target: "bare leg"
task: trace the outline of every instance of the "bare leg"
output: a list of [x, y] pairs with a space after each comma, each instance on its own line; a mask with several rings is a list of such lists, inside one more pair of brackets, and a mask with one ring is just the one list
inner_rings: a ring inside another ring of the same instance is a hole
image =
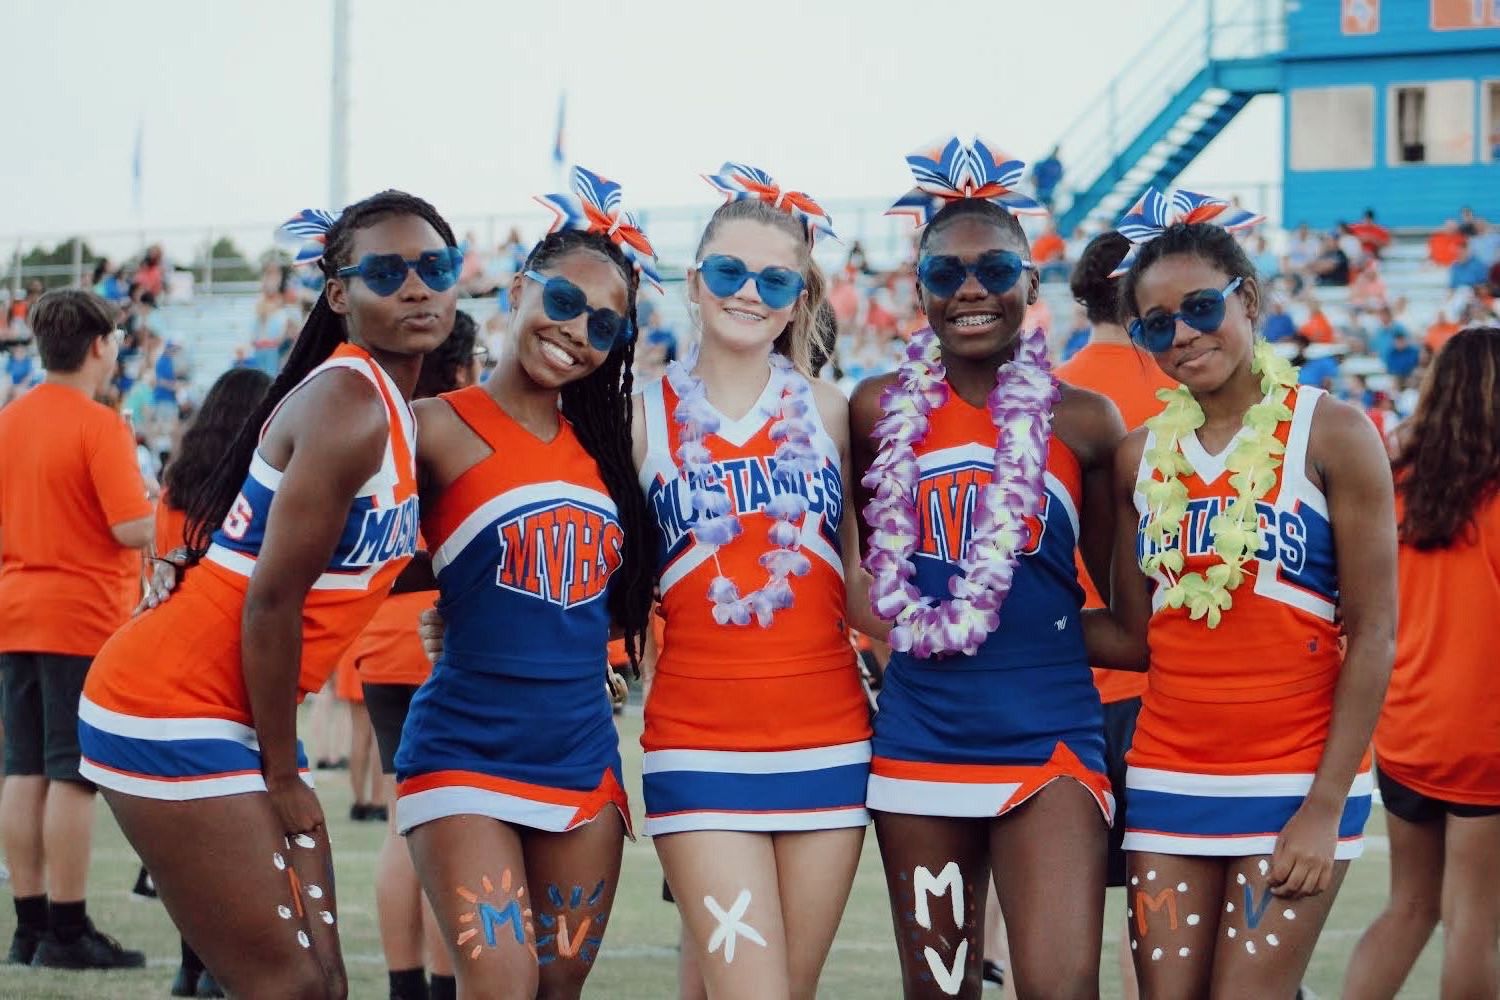
[[376, 785], [378, 757], [374, 742], [374, 735], [367, 709], [363, 701], [349, 701], [348, 706], [351, 726], [350, 751], [350, 775], [355, 805], [375, 805], [379, 800], [376, 795]]
[[1126, 884], [1128, 953], [1133, 957], [1141, 996], [1150, 1000], [1207, 996], [1212, 978], [1216, 936], [1223, 936], [1219, 920], [1225, 913], [1224, 883], [1226, 859], [1138, 852], [1127, 853], [1128, 871]]
[[1335, 862], [1331, 888], [1319, 895], [1293, 900], [1272, 896], [1267, 878], [1269, 856], [1228, 859], [1221, 893], [1225, 903], [1215, 950], [1211, 992], [1212, 1000], [1292, 1000], [1299, 988], [1318, 939], [1348, 868], [1348, 861]]
[[92, 838], [95, 792], [91, 785], [67, 780], [50, 780], [48, 784], [43, 822], [43, 840], [48, 893], [53, 902], [77, 902], [85, 899]]
[[1442, 892], [1442, 914], [1445, 933], [1440, 995], [1446, 1000], [1475, 997], [1494, 998], [1500, 995], [1500, 895], [1496, 890], [1500, 883], [1500, 815], [1472, 818], [1447, 816], [1446, 863]]
[[773, 842], [785, 938], [792, 1000], [815, 1000], [818, 980], [847, 903], [865, 834], [864, 826], [854, 828], [773, 834]]
[[13, 775], [8, 778], [0, 792], [0, 838], [3, 838], [6, 861], [11, 873], [11, 890], [16, 897], [44, 896], [47, 892], [43, 845], [43, 826], [48, 780], [40, 775]]
[[1130, 946], [1131, 937], [1128, 919], [1122, 927], [1117, 954], [1118, 971], [1120, 978], [1120, 990], [1121, 1000], [1139, 1000], [1140, 993]]
[[602, 947], [618, 884], [625, 828], [623, 818], [615, 808], [606, 808], [592, 821], [562, 834], [523, 829], [522, 834], [527, 871], [536, 897], [532, 900], [539, 968], [538, 1000], [575, 1000], [582, 995], [583, 986]]
[[264, 792], [179, 802], [168, 802], [105, 791], [104, 795], [123, 831], [151, 873], [168, 913], [228, 995], [255, 1000], [342, 1000], [347, 994], [347, 982], [340, 952], [331, 853], [324, 830], [288, 841]]
[[655, 837], [654, 843], [680, 913], [709, 996], [717, 1000], [764, 1000], [790, 996], [787, 944], [783, 922], [775, 851], [771, 834], [727, 831], [694, 831]]
[[381, 780], [385, 788], [390, 819], [377, 859], [375, 884], [377, 916], [382, 949], [387, 967], [391, 972], [425, 967], [424, 948], [423, 894], [407, 848], [395, 830], [394, 789], [394, 776], [383, 776]]
[[1010, 970], [1010, 961], [1005, 918], [996, 893], [993, 878], [988, 885], [985, 916], [984, 957], [986, 962], [994, 962], [1005, 972], [1001, 989], [1002, 1000], [1016, 1000], [1015, 976]]
[[1384, 910], [1376, 917], [1357, 944], [1346, 971], [1344, 994], [1345, 1000], [1394, 1000], [1440, 919], [1444, 876], [1444, 823], [1440, 820], [1429, 823], [1410, 823], [1387, 812], [1387, 826], [1390, 842], [1390, 898]]
[[696, 948], [684, 924], [680, 927], [678, 973], [678, 1000], [709, 1000], [696, 952]]

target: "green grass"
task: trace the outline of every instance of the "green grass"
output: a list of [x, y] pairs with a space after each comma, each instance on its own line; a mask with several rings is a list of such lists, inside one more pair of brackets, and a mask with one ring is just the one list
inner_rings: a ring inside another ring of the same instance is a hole
[[[128, 946], [146, 950], [150, 966], [144, 971], [106, 973], [65, 973], [0, 966], [0, 997], [117, 1000], [165, 997], [178, 959], [177, 936], [159, 903], [137, 900], [128, 893], [137, 871], [137, 860], [101, 801], [98, 810], [89, 908], [99, 926]], [[612, 1000], [659, 1000], [674, 996], [675, 958], [678, 924], [674, 908], [660, 901], [660, 868], [649, 839], [626, 844], [621, 882], [605, 948], [589, 981], [587, 995]], [[372, 873], [383, 826], [347, 820], [351, 795], [345, 773], [320, 773], [318, 786], [331, 824], [338, 875], [341, 933], [354, 999], [384, 998], [386, 981], [375, 926]], [[872, 834], [868, 839], [850, 903], [822, 979], [821, 995], [838, 1000], [899, 998], [899, 977], [883, 878]], [[1387, 861], [1383, 816], [1378, 809], [1369, 826], [1370, 839], [1364, 859], [1355, 861], [1308, 972], [1307, 984], [1324, 1000], [1337, 996], [1348, 954], [1386, 895]], [[1101, 977], [1106, 998], [1117, 996], [1115, 949], [1123, 916], [1120, 892], [1110, 893]], [[1434, 938], [1401, 996], [1424, 998], [1437, 996], [1438, 947]], [[638, 790], [640, 716], [634, 713], [620, 720], [629, 790]], [[0, 933], [6, 946], [13, 928], [13, 910], [7, 905], [0, 915]]]

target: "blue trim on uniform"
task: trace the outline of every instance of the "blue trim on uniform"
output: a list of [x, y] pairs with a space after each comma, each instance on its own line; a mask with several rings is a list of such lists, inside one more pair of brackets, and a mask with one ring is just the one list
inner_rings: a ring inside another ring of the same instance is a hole
[[[204, 777], [241, 772], [261, 772], [262, 762], [258, 752], [234, 740], [213, 738], [158, 740], [130, 737], [107, 732], [80, 720], [78, 727], [81, 755], [101, 766], [132, 774], [168, 779]], [[308, 763], [300, 741], [297, 747], [297, 766], [304, 770]]]
[[[1304, 796], [1198, 796], [1132, 788], [1128, 792], [1126, 827], [1131, 830], [1189, 836], [1247, 836], [1279, 833], [1304, 801]], [[1371, 810], [1371, 796], [1361, 795], [1347, 798], [1339, 823], [1338, 838], [1346, 839], [1361, 835]]]
[[703, 811], [736, 811], [765, 812], [804, 811], [864, 806], [870, 764], [861, 762], [814, 770], [770, 773], [740, 773], [689, 771], [662, 771], [643, 775], [644, 796], [648, 815]]

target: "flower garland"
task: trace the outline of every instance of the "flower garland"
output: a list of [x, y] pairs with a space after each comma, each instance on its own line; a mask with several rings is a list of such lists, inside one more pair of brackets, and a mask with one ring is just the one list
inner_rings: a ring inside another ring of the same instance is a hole
[[1187, 490], [1178, 477], [1194, 472], [1179, 443], [1205, 423], [1203, 410], [1190, 391], [1183, 385], [1157, 393], [1166, 408], [1144, 424], [1154, 434], [1154, 446], [1143, 456], [1155, 474], [1137, 484], [1150, 513], [1143, 532], [1153, 547], [1139, 562], [1146, 575], [1161, 574], [1169, 584], [1162, 598], [1167, 608], [1188, 607], [1190, 620], [1206, 619], [1207, 628], [1216, 628], [1232, 601], [1231, 593], [1246, 579], [1244, 569], [1264, 544], [1257, 505], [1274, 487], [1285, 446], [1274, 436], [1280, 424], [1294, 416], [1285, 399], [1298, 382], [1297, 368], [1276, 354], [1267, 341], [1256, 341], [1251, 370], [1259, 376], [1264, 399], [1248, 409], [1242, 420], [1246, 433], [1229, 454], [1225, 466], [1237, 495], [1209, 524], [1219, 562], [1203, 572], [1182, 573], [1186, 561], [1178, 543], [1188, 505]]
[[863, 512], [872, 531], [864, 567], [872, 574], [871, 601], [876, 615], [895, 624], [888, 639], [892, 648], [923, 658], [956, 651], [971, 656], [999, 625], [999, 612], [1011, 588], [1019, 552], [1029, 537], [1025, 519], [1040, 513], [1053, 408], [1061, 395], [1047, 359], [1045, 334], [1040, 328], [1023, 333], [1014, 359], [1000, 367], [986, 406], [997, 431], [993, 477], [976, 498], [970, 539], [958, 564], [960, 571], [948, 580], [952, 599], [935, 604], [911, 583], [916, 571], [912, 561], [921, 531], [915, 500], [919, 471], [915, 449], [929, 434], [931, 413], [941, 407], [950, 394], [937, 337], [928, 327], [913, 336], [895, 382], [881, 395], [884, 416], [873, 428], [881, 449], [861, 483], [876, 493]]
[[815, 430], [811, 387], [784, 356], [771, 354], [771, 378], [778, 381], [779, 412], [764, 411], [765, 418], [778, 417], [769, 432], [777, 447], [772, 460], [772, 478], [784, 487], [762, 509], [772, 520], [768, 535], [772, 547], [758, 558], [768, 575], [765, 585], [742, 597], [719, 563], [718, 550], [742, 534], [742, 525], [703, 439], [720, 428], [720, 416], [708, 401], [702, 382], [692, 373], [696, 353], [684, 363], [674, 361], [668, 366], [667, 379], [679, 399], [673, 416], [681, 431], [677, 457], [689, 490], [690, 504], [697, 518], [692, 530], [696, 542], [709, 548], [718, 571], [707, 592], [717, 624], [748, 625], [753, 616], [762, 627], [770, 627], [776, 611], [789, 608], [795, 603], [788, 577], [807, 575], [812, 562], [799, 549], [809, 502], [798, 488], [820, 469], [822, 458], [812, 441]]

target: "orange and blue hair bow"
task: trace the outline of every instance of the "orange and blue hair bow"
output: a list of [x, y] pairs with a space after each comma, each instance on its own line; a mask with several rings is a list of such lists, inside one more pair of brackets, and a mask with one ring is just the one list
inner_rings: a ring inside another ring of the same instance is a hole
[[1130, 210], [1116, 225], [1117, 231], [1131, 241], [1132, 246], [1110, 277], [1122, 276], [1133, 264], [1142, 245], [1163, 234], [1169, 226], [1176, 224], [1211, 223], [1230, 231], [1248, 228], [1264, 221], [1264, 216], [1233, 206], [1226, 200], [1209, 195], [1183, 190], [1174, 191], [1170, 197], [1149, 186], [1146, 191]]
[[810, 244], [819, 234], [836, 238], [828, 213], [811, 197], [803, 192], [783, 189], [766, 171], [741, 163], [725, 162], [716, 174], [702, 175], [712, 186], [726, 195], [726, 202], [750, 199], [761, 200], [800, 219], [804, 225]]
[[620, 185], [582, 167], [575, 166], [571, 173], [573, 193], [558, 193], [534, 196], [536, 200], [556, 215], [548, 233], [566, 229], [574, 229], [601, 234], [612, 241], [635, 267], [643, 280], [662, 292], [661, 278], [656, 269], [656, 254], [634, 215], [622, 208], [623, 195]]
[[331, 213], [322, 209], [305, 209], [279, 226], [275, 232], [275, 243], [293, 251], [293, 265], [301, 265], [313, 263], [321, 259], [326, 249], [327, 234], [341, 213]]
[[908, 215], [921, 227], [930, 222], [935, 215], [950, 203], [968, 199], [986, 199], [1016, 215], [1044, 215], [1047, 211], [1040, 203], [1015, 189], [1024, 175], [1025, 162], [1014, 159], [1001, 159], [978, 137], [969, 146], [954, 136], [942, 144], [922, 149], [905, 157], [917, 185], [887, 210], [887, 215]]

